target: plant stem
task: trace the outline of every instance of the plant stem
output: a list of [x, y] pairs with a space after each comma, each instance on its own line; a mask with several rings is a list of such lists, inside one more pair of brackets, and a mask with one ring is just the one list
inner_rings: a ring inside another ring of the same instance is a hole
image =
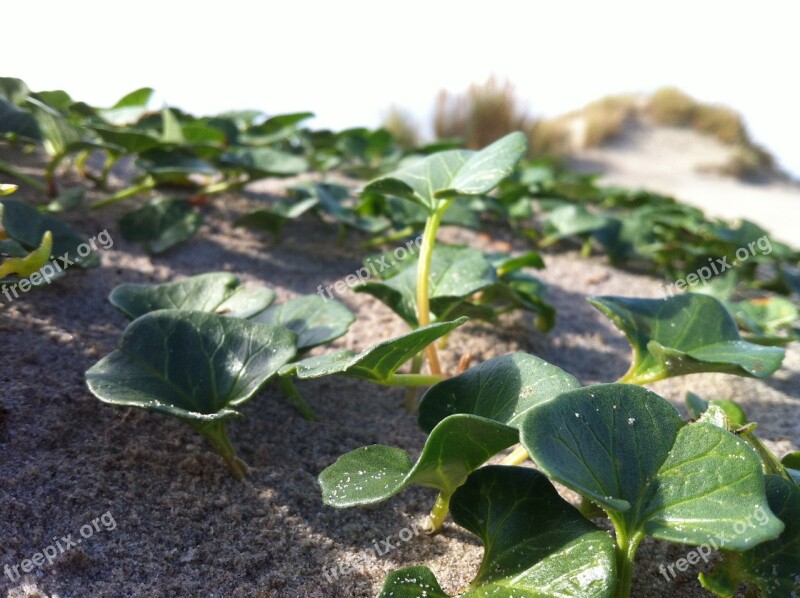
[[25, 174], [20, 172], [7, 162], [0, 160], [0, 171], [13, 177], [22, 183], [29, 186], [40, 193], [46, 193], [46, 187], [44, 183]]
[[318, 417], [311, 406], [299, 392], [290, 378], [283, 376], [277, 376], [277, 382], [282, 392], [290, 404], [299, 412], [302, 417], [308, 421], [319, 421]]
[[624, 522], [611, 518], [615, 528], [616, 542], [616, 546], [615, 550], [616, 556], [617, 582], [614, 596], [617, 598], [630, 598], [635, 556], [640, 542], [642, 538], [642, 534], [637, 534], [632, 537], [628, 537], [624, 526]]
[[[418, 261], [417, 276], [417, 319], [420, 327], [430, 324], [429, 282], [431, 262], [436, 236], [443, 214], [453, 201], [452, 199], [444, 201], [427, 219]], [[425, 349], [431, 373], [438, 376], [442, 373], [435, 345], [433, 343]]]
[[392, 386], [407, 386], [411, 387], [424, 386], [431, 386], [447, 378], [442, 375], [408, 374], [395, 374], [389, 379], [388, 384]]
[[135, 195], [154, 189], [156, 185], [155, 180], [149, 177], [141, 183], [134, 185], [122, 190], [115, 194], [91, 204], [90, 208], [95, 209], [107, 206], [118, 202]]
[[423, 522], [422, 527], [426, 534], [433, 534], [439, 531], [449, 511], [449, 505], [450, 495], [445, 495], [444, 493], [440, 493], [437, 497], [436, 501], [430, 513]]
[[513, 451], [500, 462], [500, 465], [519, 465], [525, 462], [529, 457], [528, 453], [524, 447], [519, 444]]
[[[418, 389], [412, 386], [406, 389], [405, 405], [408, 412], [412, 413], [416, 411], [417, 407]], [[411, 369], [410, 373], [415, 375], [419, 374], [422, 366], [423, 358], [421, 354], [417, 354], [412, 358]]]
[[225, 428], [225, 422], [219, 421], [212, 421], [199, 423], [193, 422], [191, 425], [199, 432], [204, 435], [209, 442], [216, 451], [223, 459], [234, 477], [240, 481], [244, 481], [248, 476], [247, 465], [237, 457], [236, 452], [228, 438]]

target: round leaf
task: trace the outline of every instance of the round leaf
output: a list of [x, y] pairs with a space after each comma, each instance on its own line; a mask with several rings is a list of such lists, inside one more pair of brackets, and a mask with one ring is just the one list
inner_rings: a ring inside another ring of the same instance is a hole
[[118, 349], [102, 359], [86, 372], [87, 386], [97, 398], [108, 403], [157, 411], [195, 422], [204, 422], [227, 419], [236, 415], [233, 407], [251, 398], [281, 366], [288, 362], [295, 354], [295, 334], [287, 329], [196, 311], [162, 310], [147, 314], [136, 320], [125, 330]]

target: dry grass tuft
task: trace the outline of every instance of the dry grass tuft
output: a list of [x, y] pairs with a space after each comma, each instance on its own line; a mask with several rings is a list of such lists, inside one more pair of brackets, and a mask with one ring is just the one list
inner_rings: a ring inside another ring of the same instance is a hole
[[654, 93], [649, 99], [646, 109], [647, 114], [658, 124], [669, 126], [681, 126], [690, 127], [702, 133], [711, 135], [726, 144], [748, 143], [747, 132], [739, 114], [727, 107], [702, 103], [695, 100], [690, 96], [675, 88], [662, 88]]
[[507, 81], [498, 81], [493, 75], [484, 84], [472, 84], [465, 93], [453, 94], [445, 90], [441, 91], [437, 99], [434, 120], [434, 131], [438, 139], [460, 139], [467, 148], [479, 149], [513, 131], [526, 130], [534, 123], [523, 103], [519, 100], [513, 85]]
[[418, 124], [408, 111], [402, 109], [396, 106], [392, 106], [383, 117], [382, 123], [382, 127], [390, 132], [399, 146], [404, 149], [412, 149], [419, 146], [422, 140], [420, 129]]

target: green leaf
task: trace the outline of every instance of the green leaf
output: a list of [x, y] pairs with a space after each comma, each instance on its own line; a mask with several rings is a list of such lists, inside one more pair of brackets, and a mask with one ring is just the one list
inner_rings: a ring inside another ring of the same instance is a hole
[[262, 208], [245, 214], [237, 219], [233, 224], [237, 227], [241, 226], [252, 230], [262, 230], [271, 233], [275, 236], [279, 236], [285, 223], [290, 220], [295, 220], [318, 204], [317, 198], [310, 198], [294, 202], [273, 202], [269, 208]]
[[0, 97], [15, 105], [21, 105], [30, 93], [30, 89], [24, 81], [18, 78], [8, 77], [0, 77]]
[[[434, 249], [431, 261], [429, 295], [433, 313], [439, 315], [458, 302], [496, 282], [497, 278], [494, 268], [480, 251], [468, 247], [437, 245]], [[383, 302], [408, 323], [412, 328], [418, 326], [416, 311], [416, 292], [417, 262], [412, 260], [397, 261], [390, 252], [381, 263], [391, 270], [397, 268], [400, 272], [381, 282], [368, 282], [355, 288], [356, 292], [364, 292], [374, 296]]]
[[800, 451], [786, 454], [781, 461], [784, 466], [795, 469], [800, 470]]
[[[70, 226], [55, 216], [41, 213], [34, 207], [22, 201], [8, 198], [0, 200], [0, 210], [2, 214], [2, 228], [10, 238], [15, 240], [28, 250], [34, 249], [40, 246], [42, 238], [47, 231], [52, 232], [53, 242], [52, 251], [56, 258], [65, 257], [70, 261], [83, 268], [93, 268], [99, 266], [100, 262], [98, 257], [87, 240], [82, 237]], [[82, 246], [89, 249], [88, 255], [81, 257], [77, 250]], [[63, 261], [58, 261], [59, 267], [63, 265]]]
[[417, 484], [438, 489], [446, 502], [469, 474], [496, 454], [518, 442], [518, 434], [515, 429], [484, 418], [461, 414], [451, 416], [440, 422], [431, 432], [417, 462], [413, 465], [406, 451], [388, 446], [378, 445], [363, 447], [342, 456], [319, 475], [324, 504], [341, 508], [384, 501], [411, 484]]
[[[473, 473], [452, 498], [452, 513], [454, 521], [479, 537], [486, 549], [478, 574], [462, 597], [467, 598], [499, 596], [599, 598], [612, 596], [615, 582], [614, 546], [610, 536], [581, 516], [579, 512], [562, 498], [543, 475], [532, 469], [495, 466], [487, 466]], [[387, 578], [378, 598], [403, 598], [446, 597], [429, 569], [421, 566], [393, 572]]]
[[118, 405], [143, 408], [188, 420], [206, 421], [231, 418], [237, 414], [233, 408], [251, 398], [295, 353], [295, 334], [281, 327], [264, 325], [204, 312], [176, 310], [161, 310], [146, 314], [129, 325], [123, 335], [118, 349], [102, 359], [86, 372], [87, 383], [92, 393], [104, 402]]
[[157, 197], [142, 207], [128, 213], [121, 218], [119, 222], [120, 231], [127, 240], [141, 243], [146, 251], [153, 254], [162, 253], [193, 236], [199, 229], [203, 221], [202, 215], [193, 209], [189, 202], [181, 198], [169, 197]]
[[0, 260], [0, 280], [4, 279], [12, 274], [19, 278], [27, 278], [40, 270], [43, 266], [49, 262], [53, 243], [51, 231], [46, 231], [43, 236], [41, 245], [26, 255], [18, 257], [10, 257]]
[[159, 146], [140, 154], [137, 164], [150, 175], [159, 184], [170, 184], [184, 186], [195, 186], [196, 182], [192, 177], [212, 177], [218, 174], [217, 169], [209, 162], [199, 158], [188, 150], [180, 148], [169, 150]]
[[327, 183], [307, 183], [290, 188], [290, 190], [301, 203], [311, 198], [315, 199], [314, 207], [320, 215], [324, 215], [336, 222], [351, 228], [372, 234], [378, 233], [389, 227], [390, 223], [386, 218], [360, 215], [348, 202], [350, 198], [350, 189], [346, 186]]
[[348, 350], [312, 357], [290, 364], [281, 369], [280, 374], [284, 376], [292, 374], [301, 379], [315, 378], [337, 374], [364, 379], [383, 384], [392, 384], [395, 373], [401, 366], [431, 343], [466, 322], [468, 318], [460, 318], [450, 322], [441, 322], [422, 327], [399, 337], [376, 344], [358, 354]]
[[21, 139], [32, 142], [38, 142], [43, 138], [38, 123], [31, 113], [18, 107], [12, 103], [0, 98], [0, 138], [15, 139]]
[[234, 408], [253, 397], [278, 370], [295, 355], [296, 336], [284, 327], [274, 327], [210, 313], [178, 310], [161, 310], [146, 314], [129, 325], [122, 337], [119, 348], [99, 361], [85, 373], [89, 390], [103, 402], [128, 407], [137, 407], [173, 416], [186, 421], [206, 437], [225, 460], [235, 476], [240, 479], [246, 477], [246, 467], [238, 460], [225, 432], [225, 422], [240, 415]]
[[[765, 476], [766, 490], [770, 509], [787, 525], [780, 537], [774, 540], [762, 543], [743, 553], [723, 551], [724, 559], [710, 574], [700, 573], [701, 585], [719, 596], [732, 598], [741, 584], [746, 582], [749, 588], [758, 588], [760, 595], [766, 598], [781, 598], [800, 595], [800, 488], [785, 479], [775, 476]], [[756, 515], [765, 518], [760, 512]]]
[[109, 296], [109, 301], [129, 318], [134, 319], [153, 311], [164, 309], [211, 312], [237, 318], [247, 318], [262, 311], [271, 305], [275, 297], [274, 291], [266, 287], [242, 287], [237, 277], [232, 274], [223, 272], [214, 272], [199, 275], [173, 282], [158, 284], [136, 284], [128, 283], [119, 285], [112, 290]]
[[428, 433], [445, 418], [457, 414], [469, 414], [485, 418], [516, 428], [524, 414], [535, 405], [551, 400], [560, 394], [580, 387], [579, 381], [559, 368], [537, 357], [524, 353], [514, 353], [490, 359], [456, 376], [438, 383], [428, 389], [420, 401], [418, 420], [420, 427]]
[[364, 190], [400, 197], [418, 203], [432, 213], [436, 210], [444, 198], [485, 194], [492, 190], [500, 181], [510, 175], [519, 160], [527, 151], [527, 140], [524, 134], [516, 132], [508, 135], [479, 151], [457, 150], [443, 151], [421, 159], [404, 168], [370, 182]]
[[164, 108], [162, 111], [162, 120], [163, 126], [161, 138], [162, 143], [181, 145], [186, 143], [181, 124], [173, 111], [168, 108]]
[[743, 376], [766, 377], [779, 368], [784, 355], [784, 349], [762, 346], [744, 341], [740, 336], [735, 322], [721, 303], [710, 296], [687, 293], [664, 299], [642, 299], [619, 297], [591, 297], [589, 302], [608, 317], [625, 334], [633, 349], [633, 363], [621, 381], [642, 384], [673, 376], [702, 372], [721, 372]]
[[248, 173], [253, 177], [276, 177], [293, 176], [305, 172], [308, 168], [307, 160], [303, 157], [267, 147], [259, 147], [257, 148], [238, 148], [220, 157], [220, 163], [226, 166], [240, 168]]
[[[541, 259], [535, 252], [515, 258], [497, 254], [486, 256], [479, 251], [468, 247], [437, 244], [433, 251], [429, 280], [430, 308], [437, 318], [447, 320], [462, 316], [494, 322], [500, 314], [515, 309], [521, 309], [538, 313], [537, 324], [543, 331], [551, 328], [555, 320], [555, 311], [543, 298], [546, 286], [536, 278], [518, 269], [530, 264], [538, 265]], [[365, 260], [365, 268], [371, 267], [382, 280], [368, 282], [355, 288], [355, 292], [365, 292], [379, 299], [408, 323], [411, 328], [418, 326], [416, 310], [417, 261], [410, 259], [398, 260], [390, 253]], [[497, 270], [501, 269], [506, 272], [500, 276]]]
[[613, 223], [611, 219], [588, 211], [582, 204], [565, 204], [550, 211], [544, 222], [547, 238], [541, 243], [546, 245], [556, 240], [566, 237], [589, 234], [608, 227]]
[[82, 141], [81, 135], [77, 128], [61, 113], [36, 99], [30, 97], [26, 99], [26, 103], [35, 119], [42, 134], [44, 147], [50, 156], [57, 157], [66, 154], [72, 144]]
[[55, 213], [74, 209], [81, 205], [85, 197], [85, 189], [82, 187], [73, 187], [62, 192], [54, 199], [40, 209], [48, 212]]
[[137, 122], [147, 111], [147, 107], [154, 93], [153, 88], [140, 88], [126, 95], [122, 98], [111, 108], [97, 110], [98, 115], [107, 122], [116, 126], [120, 126]]
[[12, 194], [18, 189], [18, 185], [8, 184], [0, 184], [0, 197]]
[[731, 430], [743, 427], [750, 421], [747, 417], [742, 407], [735, 402], [727, 399], [720, 399], [705, 401], [697, 395], [691, 392], [687, 392], [686, 399], [687, 409], [691, 418], [698, 418], [707, 410], [709, 406], [715, 406], [721, 409], [724, 413], [729, 423], [727, 429]]
[[773, 296], [768, 298], [754, 299], [738, 302], [731, 306], [731, 312], [739, 325], [744, 329], [759, 335], [774, 335], [796, 323], [800, 317], [800, 313], [793, 303], [786, 298]]
[[[608, 513], [616, 529], [618, 543], [630, 556], [644, 535], [679, 543], [699, 545], [717, 537], [719, 547], [745, 551], [760, 542], [777, 538], [784, 525], [769, 511], [759, 459], [745, 442], [728, 432], [708, 423], [683, 424], [675, 408], [659, 396], [639, 386], [605, 383], [565, 393], [528, 411], [521, 424], [521, 441], [533, 460], [546, 474], [594, 502]], [[756, 509], [764, 509], [765, 522], [736, 532], [733, 526], [752, 517]]]
[[308, 295], [296, 298], [279, 305], [273, 306], [251, 317], [250, 321], [284, 326], [297, 334], [297, 351], [304, 351], [329, 342], [344, 335], [356, 318], [349, 309], [335, 300], [329, 300], [317, 295]]

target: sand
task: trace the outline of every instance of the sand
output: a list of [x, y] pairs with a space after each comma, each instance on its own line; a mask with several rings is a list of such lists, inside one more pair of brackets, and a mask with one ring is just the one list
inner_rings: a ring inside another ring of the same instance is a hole
[[[104, 405], [91, 396], [84, 384], [84, 370], [114, 348], [127, 320], [105, 300], [111, 288], [123, 282], [165, 281], [214, 270], [235, 271], [246, 283], [271, 285], [282, 299], [311, 292], [356, 270], [364, 253], [355, 234], [338, 246], [336, 230], [312, 218], [288, 226], [281, 245], [260, 234], [232, 228], [232, 219], [259, 200], [227, 195], [206, 208], [206, 223], [197, 238], [163, 256], [150, 257], [120, 236], [114, 222], [131, 204], [99, 212], [67, 214], [66, 218], [87, 238], [108, 227], [114, 240], [97, 270], [74, 273], [46, 289], [0, 307], [0, 359], [3, 365], [0, 395], [0, 567], [17, 564], [69, 533], [81, 543], [16, 581], [0, 575], [0, 591], [4, 596], [99, 597], [373, 597], [387, 572], [408, 565], [430, 565], [446, 592], [463, 591], [482, 557], [478, 540], [448, 521], [441, 534], [396, 541], [403, 529], [412, 527], [430, 508], [435, 493], [415, 487], [376, 507], [339, 510], [322, 506], [316, 475], [343, 453], [366, 444], [381, 443], [403, 448], [416, 457], [426, 438], [403, 407], [403, 392], [344, 378], [330, 378], [299, 385], [322, 419], [318, 424], [302, 420], [271, 385], [241, 409], [246, 418], [229, 426], [231, 439], [254, 473], [244, 484], [231, 478], [221, 461], [189, 427], [168, 417]], [[451, 371], [461, 355], [470, 352], [477, 362], [512, 351], [529, 351], [565, 369], [585, 383], [613, 381], [626, 370], [630, 352], [622, 335], [584, 300], [590, 293], [648, 297], [661, 297], [660, 281], [610, 268], [602, 257], [583, 259], [572, 253], [545, 255], [547, 268], [539, 274], [550, 286], [550, 301], [558, 307], [558, 325], [547, 335], [537, 332], [529, 315], [505, 315], [500, 328], [471, 322], [455, 332], [441, 357]], [[800, 356], [793, 344], [780, 371], [765, 382], [717, 374], [687, 376], [650, 386], [678, 406], [689, 389], [706, 398], [725, 397], [741, 401], [771, 447], [780, 454], [799, 448]], [[633, 596], [705, 596], [692, 569], [667, 582], [657, 570], [686, 554], [687, 547], [646, 540], [640, 549]], [[349, 293], [340, 298], [359, 315], [349, 334], [333, 345], [357, 350], [405, 330], [403, 322], [369, 296]], [[498, 246], [488, 237], [446, 228], [441, 237], [487, 249]], [[367, 550], [387, 537], [398, 547], [377, 559]], [[100, 524], [84, 539], [79, 530], [108, 513], [115, 526]], [[331, 568], [349, 569], [332, 580]]]

